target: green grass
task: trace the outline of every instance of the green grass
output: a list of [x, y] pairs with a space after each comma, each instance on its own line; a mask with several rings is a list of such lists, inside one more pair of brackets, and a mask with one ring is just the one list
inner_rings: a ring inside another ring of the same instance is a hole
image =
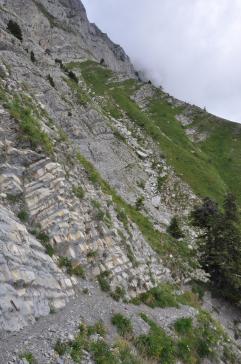
[[97, 278], [99, 284], [102, 291], [105, 292], [110, 292], [111, 288], [110, 289], [109, 276], [111, 274], [107, 271], [100, 273], [98, 277]]
[[177, 287], [173, 285], [169, 284], [162, 284], [147, 291], [132, 299], [131, 303], [138, 305], [143, 303], [152, 308], [158, 307], [163, 308], [170, 307], [174, 307], [178, 308], [181, 304], [196, 307], [194, 308], [199, 308], [200, 306], [199, 298], [197, 294], [191, 291], [187, 291], [182, 294], [177, 294]]
[[123, 315], [119, 313], [113, 316], [111, 321], [114, 326], [116, 326], [117, 330], [117, 331], [119, 334], [119, 335], [127, 338], [132, 336], [133, 335], [133, 331], [131, 321]]
[[75, 94], [77, 102], [81, 105], [83, 106], [87, 105], [90, 101], [90, 97], [87, 94], [79, 85], [76, 81], [70, 78], [64, 78], [64, 79], [66, 83], [74, 94]]
[[135, 339], [135, 345], [141, 355], [149, 359], [152, 359], [163, 364], [176, 364], [176, 352], [175, 343], [172, 338], [165, 333], [163, 329], [162, 329], [152, 321], [148, 319], [144, 314], [142, 317], [150, 326], [150, 330], [148, 334], [142, 335]]
[[72, 192], [73, 190], [74, 195], [81, 200], [82, 199], [83, 199], [85, 195], [84, 188], [83, 190], [82, 186], [78, 185], [80, 186], [77, 186], [73, 187]]
[[12, 117], [18, 120], [21, 131], [21, 137], [22, 141], [26, 141], [34, 148], [41, 146], [47, 154], [53, 154], [53, 146], [52, 142], [47, 134], [41, 130], [41, 127], [39, 122], [34, 114], [34, 109], [31, 105], [30, 100], [26, 103], [27, 99], [22, 100], [16, 97], [14, 99], [6, 104], [6, 106], [10, 113]]
[[[154, 250], [159, 254], [160, 254], [165, 261], [177, 276], [181, 274], [185, 274], [186, 267], [191, 267], [195, 268], [197, 264], [194, 251], [189, 250], [185, 241], [179, 241], [178, 243], [167, 234], [159, 232], [153, 228], [153, 225], [149, 218], [136, 209], [135, 206], [130, 205], [124, 201], [108, 183], [104, 180], [100, 174], [88, 160], [78, 152], [77, 159], [84, 168], [91, 182], [97, 186], [99, 186], [104, 193], [110, 195], [116, 207], [117, 215], [120, 221], [122, 221], [125, 227], [129, 232], [128, 223], [128, 218], [137, 224], [141, 232]], [[170, 260], [170, 256], [174, 257]]]
[[21, 221], [26, 223], [28, 221], [29, 217], [29, 215], [27, 211], [25, 210], [21, 210], [17, 215], [18, 217]]
[[192, 325], [191, 319], [178, 319], [174, 325], [175, 329], [179, 335], [179, 339], [177, 343], [177, 355], [184, 363], [191, 364], [195, 363], [199, 364], [204, 358], [208, 358], [215, 362], [216, 358], [219, 353], [218, 346], [220, 343], [224, 344], [226, 339], [225, 340], [225, 335], [222, 329], [211, 317], [207, 312], [201, 311], [198, 316], [196, 326]]
[[59, 256], [58, 266], [61, 268], [65, 267], [67, 272], [70, 275], [74, 275], [83, 278], [85, 278], [85, 273], [84, 269], [81, 265], [73, 266], [71, 260], [67, 257], [61, 256], [60, 258]]
[[185, 334], [189, 334], [192, 329], [192, 319], [190, 318], [182, 318], [176, 321], [174, 326], [177, 333], [180, 334], [184, 335]]
[[[156, 143], [160, 147], [160, 151], [164, 153], [169, 164], [173, 166], [177, 174], [190, 185], [196, 194], [202, 197], [209, 196], [218, 201], [222, 200], [223, 196], [229, 189], [238, 195], [239, 200], [241, 204], [241, 193], [239, 188], [241, 180], [240, 172], [241, 162], [241, 155], [240, 126], [217, 119], [205, 112], [197, 112], [193, 106], [194, 124], [202, 131], [207, 131], [211, 136], [205, 141], [197, 144], [192, 142], [187, 136], [185, 132], [185, 128], [174, 117], [184, 111], [185, 107], [175, 107], [167, 102], [168, 97], [160, 91], [157, 91], [151, 102], [147, 111], [142, 111], [135, 102], [129, 98], [141, 84], [134, 80], [130, 80], [118, 83], [112, 81], [113, 73], [109, 70], [93, 62], [88, 62], [90, 61], [79, 64], [83, 77], [90, 88], [99, 95], [105, 96], [118, 112], [126, 113], [131, 120], [143, 129], [143, 133], [147, 133]], [[161, 189], [161, 180], [159, 186]]]
[[50, 239], [48, 235], [44, 232], [38, 229], [30, 231], [34, 236], [35, 234], [36, 239], [40, 241], [45, 248], [46, 253], [51, 257], [54, 255], [55, 251], [53, 247], [50, 243]]
[[30, 352], [26, 352], [20, 355], [20, 359], [25, 359], [27, 360], [29, 364], [37, 364], [37, 361], [33, 354]]

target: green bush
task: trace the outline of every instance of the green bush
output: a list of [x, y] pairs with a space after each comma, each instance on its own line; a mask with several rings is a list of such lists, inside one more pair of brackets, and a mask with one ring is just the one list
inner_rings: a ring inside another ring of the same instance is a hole
[[124, 298], [125, 294], [126, 293], [124, 288], [120, 286], [117, 286], [115, 289], [115, 291], [111, 293], [111, 296], [114, 300], [119, 301]]
[[92, 354], [96, 364], [118, 364], [119, 362], [116, 358], [115, 356], [110, 349], [110, 348], [106, 342], [102, 340], [99, 340], [96, 342], [91, 343], [90, 348]]
[[102, 321], [98, 321], [95, 325], [91, 326], [88, 326], [87, 331], [87, 335], [89, 336], [94, 334], [98, 334], [102, 337], [104, 338], [106, 335], [106, 329], [103, 322]]
[[68, 346], [68, 344], [58, 339], [54, 347], [54, 350], [60, 355], [58, 356], [63, 356], [67, 350]]
[[69, 70], [71, 71], [68, 71], [68, 74], [69, 78], [78, 84], [78, 79], [76, 75], [73, 71]]
[[167, 284], [163, 284], [139, 295], [138, 297], [133, 299], [131, 303], [137, 304], [144, 303], [152, 308], [157, 307], [163, 308], [168, 307], [178, 307], [178, 303], [176, 295], [175, 295], [173, 287]]
[[110, 290], [110, 284], [108, 279], [110, 274], [108, 271], [104, 271], [106, 272], [102, 272], [97, 278], [101, 289], [105, 292], [109, 292]]
[[14, 36], [22, 42], [23, 38], [22, 36], [22, 32], [20, 26], [15, 22], [13, 20], [9, 20], [7, 27], [7, 30]]
[[75, 275], [82, 278], [85, 278], [85, 273], [84, 268], [80, 265], [76, 265], [78, 266], [73, 267], [71, 260], [67, 257], [61, 256], [60, 258], [59, 256], [58, 266], [61, 268], [65, 267], [68, 274], [71, 275]]
[[29, 218], [29, 215], [27, 211], [26, 210], [22, 210], [17, 214], [19, 215], [17, 215], [19, 219], [23, 222], [27, 222]]
[[144, 197], [142, 196], [138, 198], [137, 199], [135, 205], [135, 206], [138, 211], [142, 209], [144, 206]]
[[162, 329], [144, 315], [142, 317], [150, 326], [150, 330], [148, 334], [139, 336], [135, 341], [135, 345], [140, 353], [146, 358], [155, 360], [163, 364], [172, 364], [176, 363], [176, 349], [175, 344], [172, 338], [166, 335], [163, 329]]
[[176, 321], [174, 326], [177, 333], [182, 335], [187, 334], [192, 330], [192, 319], [190, 318], [181, 318]]
[[119, 313], [113, 316], [111, 321], [114, 326], [116, 326], [117, 330], [119, 334], [120, 335], [124, 337], [129, 337], [133, 335], [133, 331], [132, 326], [130, 319], [126, 318], [126, 317]]
[[167, 229], [167, 231], [173, 238], [178, 239], [182, 238], [184, 236], [182, 230], [181, 230], [179, 221], [177, 217], [175, 215], [171, 220], [170, 224]]
[[73, 192], [77, 198], [82, 199], [83, 199], [85, 195], [84, 188], [83, 190], [82, 186], [77, 186], [73, 187]]
[[88, 251], [87, 255], [86, 253], [87, 258], [91, 259], [97, 257], [98, 255], [98, 251], [96, 250], [91, 250], [89, 251]]

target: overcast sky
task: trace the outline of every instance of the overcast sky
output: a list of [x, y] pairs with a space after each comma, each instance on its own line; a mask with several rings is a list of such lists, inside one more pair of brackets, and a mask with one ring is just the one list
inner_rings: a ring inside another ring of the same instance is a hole
[[196, 104], [215, 114], [241, 123], [241, 0], [83, 0], [90, 20], [96, 23], [102, 31], [107, 32], [112, 40], [122, 45], [137, 69], [145, 70], [150, 78], [156, 83], [162, 85], [166, 91], [180, 99]]

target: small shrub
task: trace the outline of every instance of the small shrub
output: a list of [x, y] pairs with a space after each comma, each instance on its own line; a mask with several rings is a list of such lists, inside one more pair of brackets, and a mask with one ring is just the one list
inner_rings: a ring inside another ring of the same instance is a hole
[[110, 285], [108, 279], [110, 273], [106, 271], [107, 272], [103, 272], [97, 277], [101, 290], [105, 292], [109, 292], [110, 290]]
[[76, 75], [73, 71], [69, 70], [71, 71], [68, 71], [68, 77], [75, 82], [78, 83], [78, 79]]
[[158, 175], [157, 182], [157, 188], [158, 192], [162, 193], [160, 192], [162, 192], [163, 185], [166, 180], [166, 175], [165, 177], [159, 176]]
[[192, 292], [198, 295], [198, 296], [201, 301], [205, 293], [205, 288], [202, 284], [197, 282], [193, 282], [192, 285]]
[[7, 198], [10, 203], [16, 203], [21, 200], [22, 200], [22, 194], [15, 195], [11, 194], [7, 194]]
[[19, 219], [23, 222], [27, 222], [29, 218], [28, 212], [26, 210], [22, 210], [17, 214], [19, 215], [17, 215]]
[[51, 257], [53, 256], [55, 252], [53, 246], [49, 243], [50, 239], [48, 235], [42, 231], [36, 230], [32, 230], [31, 232], [34, 236], [35, 234], [36, 239], [40, 241], [45, 248], [45, 252]]
[[60, 355], [58, 356], [63, 356], [67, 350], [68, 346], [67, 343], [65, 343], [58, 339], [54, 347], [54, 350]]
[[14, 36], [22, 42], [23, 38], [22, 36], [22, 32], [20, 27], [17, 23], [12, 20], [11, 19], [8, 23], [7, 28], [8, 31]]
[[80, 186], [77, 186], [73, 187], [73, 192], [77, 198], [82, 199], [84, 198], [85, 194], [85, 193], [82, 187]]
[[148, 291], [143, 293], [137, 297], [132, 300], [132, 303], [137, 304], [144, 303], [152, 308], [157, 307], [163, 308], [168, 307], [178, 307], [178, 302], [174, 292], [173, 287], [167, 284], [163, 284], [163, 285], [154, 288]]
[[113, 316], [111, 321], [114, 326], [116, 326], [117, 330], [119, 334], [120, 335], [124, 337], [132, 336], [133, 332], [132, 325], [130, 319], [126, 318], [126, 317], [119, 313]]
[[168, 225], [167, 231], [173, 238], [178, 239], [182, 238], [184, 236], [182, 231], [180, 227], [180, 224], [177, 217], [175, 216], [174, 216], [171, 221], [169, 227]]
[[144, 315], [142, 317], [150, 326], [150, 330], [148, 334], [139, 336], [135, 341], [135, 345], [140, 353], [149, 359], [157, 360], [163, 364], [174, 364], [176, 361], [176, 348], [174, 343], [171, 337], [167, 336], [163, 329], [162, 329]]
[[55, 83], [51, 75], [49, 74], [48, 73], [47, 80], [48, 80], [50, 85], [54, 88], [55, 88]]
[[137, 182], [137, 186], [144, 190], [145, 188], [145, 181], [141, 180]]
[[192, 329], [192, 319], [190, 318], [182, 318], [178, 320], [177, 320], [174, 325], [175, 329], [178, 334], [184, 335], [189, 333]]
[[95, 325], [91, 326], [88, 326], [87, 331], [87, 335], [90, 336], [94, 334], [98, 334], [102, 337], [104, 338], [106, 335], [106, 329], [103, 322], [102, 321], [98, 321]]
[[142, 196], [138, 198], [137, 199], [135, 205], [135, 206], [138, 211], [142, 209], [144, 206], [144, 197]]
[[111, 293], [111, 296], [114, 300], [119, 301], [124, 298], [125, 294], [126, 293], [124, 288], [120, 286], [117, 286], [115, 289], [115, 291]]
[[87, 255], [87, 258], [91, 259], [97, 257], [98, 253], [97, 250], [91, 250], [87, 253], [86, 257]]
[[66, 257], [63, 256], [59, 258], [58, 265], [61, 268], [65, 267], [68, 274], [70, 275], [74, 275], [79, 276], [79, 277], [84, 278], [85, 276], [84, 268], [80, 265], [73, 267], [71, 260], [67, 257]]
[[75, 267], [72, 267], [71, 272], [70, 274], [73, 275], [83, 278], [85, 278], [85, 272], [84, 268], [80, 265], [79, 265]]
[[114, 137], [123, 142], [126, 143], [126, 139], [118, 130], [114, 130], [113, 133]]
[[96, 364], [117, 364], [118, 362], [107, 343], [106, 342], [102, 340], [99, 340], [96, 342], [91, 343], [90, 349], [91, 353], [92, 354]]
[[33, 51], [31, 51], [30, 56], [31, 61], [34, 63], [36, 62], [36, 60], [35, 55]]

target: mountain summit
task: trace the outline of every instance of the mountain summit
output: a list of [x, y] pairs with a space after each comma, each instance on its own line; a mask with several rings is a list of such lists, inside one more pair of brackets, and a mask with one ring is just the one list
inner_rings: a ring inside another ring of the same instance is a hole
[[[241, 326], [240, 313], [240, 264], [236, 264], [239, 251], [238, 213], [241, 202], [241, 126], [216, 117], [199, 108], [176, 99], [149, 83], [142, 81], [125, 52], [88, 20], [84, 6], [77, 0], [0, 0], [0, 225], [0, 363], [113, 364], [163, 363], [168, 364], [240, 363]], [[201, 250], [204, 245], [210, 248], [211, 264], [207, 265]], [[223, 248], [223, 261], [217, 253]], [[219, 207], [225, 199], [224, 209]]]

